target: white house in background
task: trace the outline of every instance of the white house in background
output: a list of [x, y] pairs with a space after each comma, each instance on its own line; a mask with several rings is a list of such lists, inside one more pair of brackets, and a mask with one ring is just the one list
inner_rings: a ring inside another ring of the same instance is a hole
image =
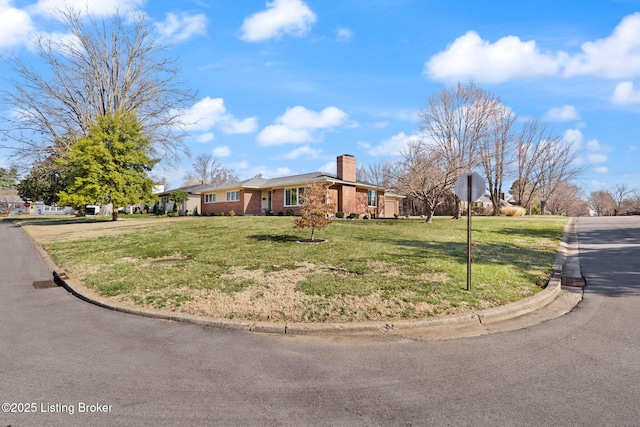
[[[493, 211], [493, 205], [491, 195], [487, 190], [480, 198], [473, 202], [472, 201], [472, 206], [476, 208], [482, 208], [484, 212]], [[513, 204], [503, 198], [500, 203], [501, 207], [506, 207], [513, 206]], [[463, 211], [467, 211], [467, 202], [462, 200]]]
[[170, 195], [173, 191], [180, 190], [185, 191], [190, 197], [184, 202], [180, 202], [178, 206], [178, 213], [180, 216], [189, 215], [193, 215], [195, 210], [201, 213], [201, 190], [211, 187], [209, 184], [198, 184], [200, 185], [187, 186], [157, 193], [160, 198], [158, 205], [159, 207], [167, 212], [173, 211], [174, 202], [170, 200]]
[[37, 215], [68, 215], [72, 213], [74, 209], [69, 206], [51, 206], [47, 205], [43, 202], [37, 202], [32, 204], [31, 213]]

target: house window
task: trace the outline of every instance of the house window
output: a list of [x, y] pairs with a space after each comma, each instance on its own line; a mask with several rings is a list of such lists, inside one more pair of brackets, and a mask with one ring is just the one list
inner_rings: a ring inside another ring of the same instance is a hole
[[216, 202], [216, 194], [205, 194], [204, 197], [204, 202], [207, 203], [212, 203]]
[[298, 206], [301, 202], [300, 198], [304, 191], [304, 187], [295, 188], [285, 189], [285, 206]]
[[227, 192], [226, 200], [229, 201], [239, 201], [240, 199], [240, 191], [230, 191], [232, 192]]
[[377, 207], [377, 191], [373, 190], [368, 190], [368, 206], [371, 207]]

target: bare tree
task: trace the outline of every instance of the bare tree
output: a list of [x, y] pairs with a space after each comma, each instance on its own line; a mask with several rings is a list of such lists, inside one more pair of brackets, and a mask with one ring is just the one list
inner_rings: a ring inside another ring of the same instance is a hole
[[229, 169], [225, 166], [220, 166], [219, 168], [212, 170], [210, 177], [210, 184], [214, 186], [220, 185], [228, 183], [231, 183], [239, 181], [239, 177], [234, 170]]
[[399, 189], [410, 196], [423, 202], [427, 209], [427, 223], [431, 223], [436, 208], [444, 203], [447, 195], [451, 194], [451, 189], [457, 176], [448, 166], [447, 161], [442, 152], [424, 141], [424, 140], [409, 143], [403, 154], [402, 159], [397, 165], [396, 177]]
[[636, 191], [635, 191], [627, 197], [623, 202], [623, 206], [625, 207], [627, 211], [632, 213], [636, 215], [640, 214], [640, 194]]
[[15, 76], [11, 81], [12, 89], [2, 94], [2, 100], [16, 115], [5, 118], [0, 132], [9, 141], [15, 142], [8, 145], [15, 158], [31, 162], [40, 161], [50, 156], [58, 157], [67, 151], [78, 137], [87, 136], [89, 127], [98, 117], [121, 112], [134, 113], [153, 142], [151, 155], [155, 158], [174, 159], [187, 150], [181, 140], [181, 133], [176, 131], [180, 125], [180, 110], [194, 96], [177, 81], [178, 69], [174, 60], [164, 57], [165, 48], [160, 46], [141, 13], [125, 23], [118, 14], [111, 18], [90, 18], [75, 9], [59, 10], [59, 21], [69, 36], [59, 37], [41, 36], [36, 43], [36, 52], [45, 70], [41, 74], [28, 63], [18, 58], [6, 59]]
[[561, 185], [566, 184], [581, 175], [584, 171], [584, 167], [579, 166], [577, 161], [580, 153], [574, 150], [573, 142], [564, 140], [544, 123], [533, 120], [524, 124], [518, 137], [515, 155], [517, 163], [517, 186], [511, 187], [515, 192], [514, 196], [518, 204], [526, 208], [530, 208], [531, 202], [537, 197], [540, 201], [542, 214], [545, 213], [547, 201]]
[[615, 204], [614, 211], [614, 215], [619, 215], [621, 207], [624, 201], [629, 197], [634, 194], [634, 190], [626, 184], [618, 184], [612, 189], [608, 191], [612, 198]]
[[541, 214], [545, 215], [547, 202], [561, 185], [567, 184], [581, 175], [584, 171], [584, 167], [578, 166], [576, 161], [579, 157], [579, 153], [574, 150], [573, 141], [566, 141], [558, 138], [555, 140], [545, 142], [545, 155], [541, 163], [537, 169], [538, 196], [540, 200], [541, 208]]
[[[490, 119], [495, 109], [496, 99], [477, 86], [472, 82], [460, 83], [453, 87], [444, 89], [437, 94], [429, 98], [427, 107], [420, 111], [419, 115], [420, 123], [420, 131], [439, 153], [438, 158], [444, 161], [444, 167], [447, 175], [454, 175], [458, 176], [471, 171], [478, 165], [481, 142], [485, 136]], [[458, 218], [460, 213], [458, 208]]]
[[512, 188], [512, 194], [517, 204], [528, 209], [533, 201], [538, 187], [536, 176], [537, 169], [541, 163], [544, 153], [544, 145], [540, 142], [549, 140], [553, 137], [550, 132], [547, 125], [541, 122], [533, 120], [530, 120], [524, 123], [517, 137], [515, 155], [516, 159], [517, 177]]
[[588, 215], [588, 207], [581, 194], [581, 190], [577, 185], [568, 183], [562, 183], [556, 190], [547, 201], [546, 209], [553, 215], [577, 216]]
[[381, 187], [388, 188], [392, 188], [396, 186], [394, 175], [394, 163], [390, 161], [383, 162], [369, 165], [362, 165], [358, 167], [356, 175], [357, 181], [365, 182], [371, 184]]
[[589, 206], [592, 210], [597, 216], [608, 216], [612, 214], [614, 210], [615, 206], [615, 201], [609, 192], [600, 190], [601, 191], [597, 191], [591, 192], [588, 198], [588, 202]]
[[509, 169], [513, 155], [513, 151], [515, 139], [513, 127], [516, 117], [512, 110], [498, 102], [495, 101], [493, 113], [489, 116], [488, 123], [488, 128], [481, 141], [479, 159], [490, 194], [493, 207], [493, 215], [497, 216], [500, 215], [501, 202], [503, 193], [503, 184], [504, 180], [509, 174]]
[[219, 160], [210, 154], [201, 154], [196, 157], [192, 166], [192, 172], [186, 177], [186, 185], [208, 184], [215, 186], [238, 181], [239, 179], [238, 175], [232, 170], [221, 164]]
[[201, 154], [196, 157], [192, 165], [192, 172], [188, 176], [188, 181], [199, 184], [209, 183], [210, 177], [210, 173], [212, 169], [218, 166], [218, 160], [214, 158], [211, 154]]

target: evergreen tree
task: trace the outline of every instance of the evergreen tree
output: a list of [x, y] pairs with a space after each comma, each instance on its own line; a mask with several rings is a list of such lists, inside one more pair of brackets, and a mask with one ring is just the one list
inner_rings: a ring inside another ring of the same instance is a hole
[[152, 190], [154, 182], [147, 176], [157, 161], [149, 157], [150, 143], [141, 126], [134, 115], [129, 113], [116, 113], [98, 117], [96, 122], [91, 125], [87, 136], [79, 138], [69, 151], [63, 155], [59, 161], [60, 166], [65, 170], [70, 178], [70, 184], [67, 189], [58, 193], [60, 203], [75, 206], [82, 206], [90, 204], [113, 205], [112, 220], [118, 220], [118, 207], [145, 202], [149, 202], [153, 199]]

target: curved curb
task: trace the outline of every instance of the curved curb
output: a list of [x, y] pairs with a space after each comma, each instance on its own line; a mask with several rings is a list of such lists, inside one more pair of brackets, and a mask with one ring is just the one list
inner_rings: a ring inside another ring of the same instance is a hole
[[502, 306], [474, 312], [434, 318], [401, 321], [315, 324], [310, 323], [260, 322], [213, 318], [202, 316], [168, 312], [122, 304], [103, 297], [61, 272], [55, 271], [55, 265], [48, 255], [41, 249], [41, 253], [54, 268], [54, 279], [57, 284], [79, 299], [104, 308], [124, 313], [170, 321], [186, 322], [199, 325], [249, 332], [300, 335], [316, 334], [321, 335], [366, 333], [386, 333], [405, 330], [441, 331], [451, 328], [457, 329], [484, 326], [516, 318], [538, 310], [553, 302], [561, 292], [561, 272], [574, 243], [570, 237], [575, 234], [575, 218], [570, 218], [565, 226], [559, 250], [555, 260], [551, 277], [548, 284], [543, 290], [532, 296], [519, 301]]

